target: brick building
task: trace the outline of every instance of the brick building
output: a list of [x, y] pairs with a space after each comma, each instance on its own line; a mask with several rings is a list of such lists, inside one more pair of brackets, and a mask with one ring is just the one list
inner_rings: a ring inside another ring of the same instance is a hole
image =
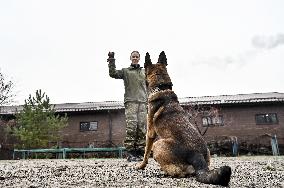
[[[284, 153], [284, 93], [272, 92], [274, 93], [261, 93], [233, 95], [211, 96], [180, 98], [179, 100], [184, 109], [188, 110], [199, 106], [217, 109], [218, 113], [213, 116], [213, 114], [201, 112], [195, 117], [195, 121], [200, 131], [206, 130], [205, 138], [209, 144], [213, 153], [221, 152], [221, 149], [231, 151], [231, 141], [237, 140], [240, 150], [247, 152], [260, 152], [271, 147], [271, 138], [275, 135], [278, 141], [280, 153]], [[122, 146], [125, 135], [125, 119], [123, 102], [111, 102], [68, 103], [66, 104], [56, 104], [54, 108], [58, 114], [67, 114], [68, 118], [68, 126], [62, 130], [62, 138], [61, 147], [99, 147]], [[0, 112], [2, 118], [0, 126], [0, 158], [9, 158], [13, 145], [14, 140], [10, 137], [4, 136], [4, 127], [14, 123], [14, 114], [22, 108], [21, 106], [3, 106]]]
[[197, 119], [200, 130], [205, 130], [209, 126], [205, 135], [204, 136], [208, 143], [212, 145], [218, 150], [219, 149], [231, 150], [231, 142], [237, 139], [239, 145], [239, 149], [244, 153], [249, 152], [271, 154], [271, 138], [276, 136], [279, 147], [280, 153], [284, 155], [284, 94], [275, 92], [271, 93], [258, 93], [252, 94], [232, 95], [200, 97], [193, 97], [180, 99], [180, 102], [186, 110], [190, 105], [195, 104], [208, 106], [212, 106], [219, 110], [218, 114], [212, 117], [205, 114], [200, 113]]

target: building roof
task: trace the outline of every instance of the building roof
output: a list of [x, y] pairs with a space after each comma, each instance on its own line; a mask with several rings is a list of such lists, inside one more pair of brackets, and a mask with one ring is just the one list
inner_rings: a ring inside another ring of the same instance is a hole
[[[124, 109], [124, 105], [123, 102], [117, 101], [107, 101], [103, 102], [95, 102], [75, 103], [68, 103], [58, 104], [54, 104], [54, 110], [57, 112], [65, 112], [92, 111], [112, 110], [119, 109]], [[21, 106], [2, 106], [0, 109], [0, 114], [14, 114], [22, 110], [23, 108], [23, 106], [19, 105]]]
[[[284, 102], [284, 93], [271, 92], [269, 93], [259, 93], [247, 94], [229, 95], [209, 96], [191, 97], [179, 98], [179, 102], [183, 105], [196, 104], [206, 105], [215, 104], [244, 104], [255, 103], [278, 102]], [[122, 101], [106, 101], [102, 102], [94, 102], [78, 103], [74, 103], [54, 104], [54, 108], [56, 112], [67, 112], [90, 111], [96, 111], [111, 110], [124, 109], [124, 105]], [[24, 108], [21, 106], [2, 106], [0, 109], [0, 114], [14, 114], [22, 110]]]
[[210, 96], [192, 97], [180, 98], [179, 101], [182, 104], [233, 104], [238, 103], [236, 104], [247, 103], [254, 103], [273, 102], [284, 102], [284, 93], [272, 92], [268, 93], [258, 93], [246, 94], [228, 95]]
[[56, 104], [55, 107], [54, 106], [56, 112], [62, 112], [79, 111], [96, 111], [107, 110], [124, 109], [124, 105], [123, 102], [119, 101], [106, 101], [104, 102], [94, 102], [78, 103], [74, 103]]

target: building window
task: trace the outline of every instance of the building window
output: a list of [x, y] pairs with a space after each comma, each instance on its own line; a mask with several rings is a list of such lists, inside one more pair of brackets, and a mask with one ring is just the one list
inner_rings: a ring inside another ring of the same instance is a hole
[[220, 115], [218, 116], [211, 117], [213, 116], [207, 116], [202, 118], [202, 122], [203, 126], [222, 126], [224, 125], [223, 116]]
[[211, 117], [204, 117], [203, 116], [202, 121], [203, 126], [207, 126], [212, 125], [212, 122]]
[[278, 120], [277, 115], [276, 113], [269, 113], [265, 114], [256, 114], [255, 116], [256, 124], [278, 124]]
[[80, 130], [81, 132], [86, 131], [96, 131], [98, 127], [98, 122], [94, 121], [90, 121], [92, 122], [80, 122]]

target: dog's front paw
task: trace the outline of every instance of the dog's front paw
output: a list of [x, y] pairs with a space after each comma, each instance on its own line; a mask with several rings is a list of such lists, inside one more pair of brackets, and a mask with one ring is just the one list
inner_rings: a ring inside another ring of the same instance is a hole
[[136, 169], [144, 169], [146, 167], [147, 163], [143, 162], [140, 163], [139, 162], [136, 166]]

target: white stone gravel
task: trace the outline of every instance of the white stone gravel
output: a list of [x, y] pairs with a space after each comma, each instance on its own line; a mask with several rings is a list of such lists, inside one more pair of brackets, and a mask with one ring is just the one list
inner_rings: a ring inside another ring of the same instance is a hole
[[[54, 160], [44, 159], [40, 160], [20, 160], [0, 161], [0, 187], [24, 187], [22, 188], [47, 187], [135, 187], [203, 187], [207, 188], [212, 187], [220, 187], [222, 186], [208, 185], [197, 182], [194, 177], [182, 178], [172, 178], [167, 176], [159, 170], [158, 164], [151, 158], [145, 170], [137, 170], [134, 168], [135, 162], [128, 163], [125, 159], [58, 159]], [[232, 177], [229, 186], [235, 188], [248, 187], [246, 188], [257, 187], [284, 187], [284, 156], [277, 157], [269, 156], [256, 156], [252, 157], [222, 157], [212, 158], [210, 169], [226, 165], [232, 166]]]

